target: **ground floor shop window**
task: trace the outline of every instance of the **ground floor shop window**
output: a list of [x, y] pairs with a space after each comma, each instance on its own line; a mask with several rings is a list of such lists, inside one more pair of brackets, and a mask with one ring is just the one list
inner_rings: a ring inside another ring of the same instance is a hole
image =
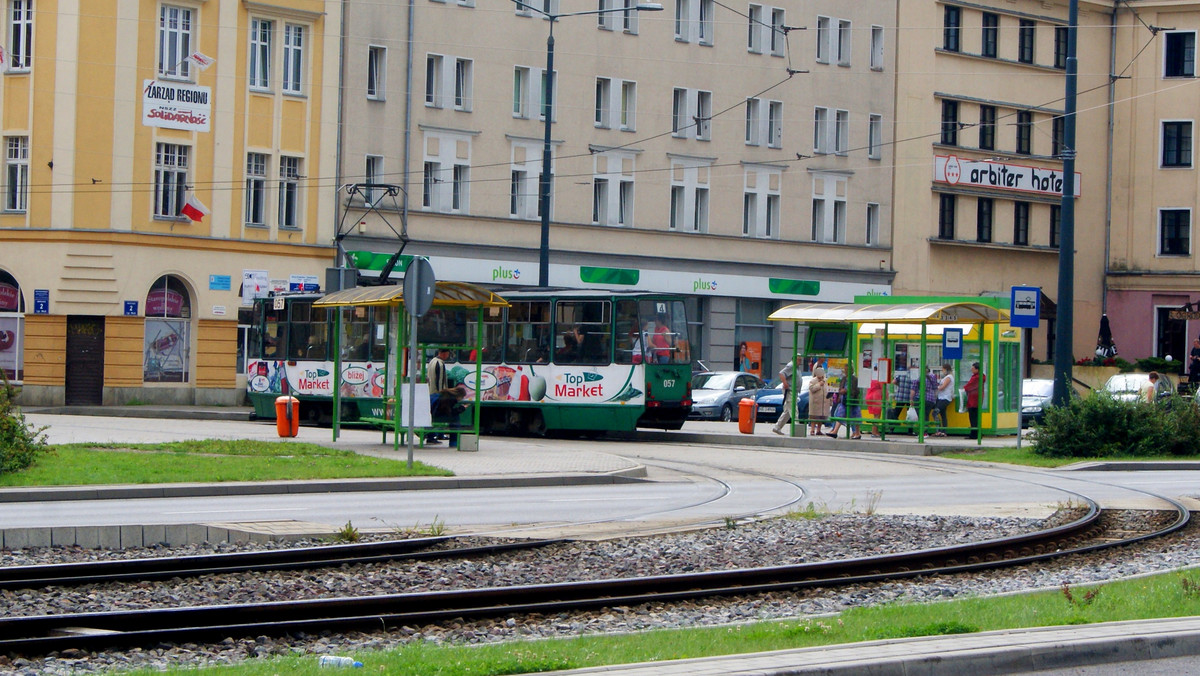
[[[768, 381], [775, 376], [776, 370], [772, 362], [774, 325], [766, 319], [774, 309], [774, 304], [768, 301], [756, 300], [738, 300], [736, 308], [735, 331], [735, 352], [733, 362], [735, 369], [750, 372]], [[753, 355], [757, 352], [760, 358], [755, 362]], [[742, 349], [744, 343], [747, 349]]]
[[186, 285], [177, 277], [166, 275], [158, 279], [147, 294], [145, 308], [144, 351], [144, 382], [189, 383], [190, 375], [190, 330], [191, 322], [190, 297]]
[[14, 384], [20, 384], [23, 379], [24, 304], [20, 288], [15, 279], [7, 273], [0, 271], [0, 369], [8, 380]]

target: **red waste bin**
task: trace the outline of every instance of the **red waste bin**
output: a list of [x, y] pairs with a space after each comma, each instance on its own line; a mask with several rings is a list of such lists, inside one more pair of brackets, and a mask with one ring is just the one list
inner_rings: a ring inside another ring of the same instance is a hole
[[287, 396], [280, 396], [275, 401], [277, 420], [277, 432], [280, 437], [294, 437], [298, 436], [299, 420], [299, 401], [295, 397]]
[[757, 408], [757, 401], [748, 397], [739, 400], [738, 415], [739, 431], [744, 434], [753, 434], [756, 420]]

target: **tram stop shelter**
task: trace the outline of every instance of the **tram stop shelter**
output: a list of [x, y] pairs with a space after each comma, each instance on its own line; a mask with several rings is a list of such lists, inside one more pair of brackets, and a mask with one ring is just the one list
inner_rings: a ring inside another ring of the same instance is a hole
[[[373, 307], [388, 308], [388, 365], [383, 396], [386, 404], [378, 417], [365, 417], [357, 421], [381, 428], [385, 443], [389, 428], [394, 434], [394, 448], [398, 449], [408, 427], [401, 422], [407, 415], [408, 382], [405, 376], [407, 351], [410, 344], [411, 318], [406, 309], [403, 285], [350, 288], [329, 294], [312, 305], [339, 310]], [[482, 370], [481, 360], [485, 312], [498, 312], [510, 303], [492, 291], [470, 283], [450, 281], [436, 281], [431, 308], [417, 325], [418, 354], [422, 355], [429, 349], [442, 348], [473, 353], [473, 372], [464, 376], [480, 383]], [[424, 439], [425, 434], [448, 431], [460, 433], [460, 449], [464, 434], [470, 434], [472, 440], [477, 441], [480, 427], [480, 388], [470, 387], [474, 394], [474, 400], [469, 412], [470, 425], [433, 421], [414, 427], [415, 441]], [[333, 439], [338, 439], [340, 427], [342, 365], [340, 361], [343, 312], [334, 312], [334, 354], [340, 356], [334, 366], [333, 397]], [[430, 400], [418, 396], [413, 404], [414, 409], [429, 410]], [[424, 381], [425, 359], [418, 359], [419, 381]], [[427, 387], [420, 387], [417, 392], [428, 392]], [[471, 326], [475, 329], [475, 336], [469, 335]], [[423, 416], [414, 415], [414, 423]]]
[[[963, 387], [970, 375], [971, 364], [978, 361], [986, 378], [979, 399], [981, 436], [1020, 433], [1021, 331], [1009, 326], [1009, 298], [983, 297], [897, 297], [859, 296], [850, 304], [798, 303], [781, 308], [770, 315], [768, 321], [789, 322], [793, 325], [793, 362], [797, 375], [819, 365], [827, 371], [831, 391], [835, 391], [843, 378], [854, 378], [860, 396], [850, 403], [861, 406], [862, 418], [841, 418], [843, 423], [875, 427], [886, 438], [888, 431], [913, 431], [921, 442], [932, 426], [926, 399], [926, 369], [930, 369], [940, 377], [942, 363], [950, 362], [955, 380], [955, 394], [943, 423], [950, 433], [970, 433]], [[919, 382], [912, 408], [917, 408], [916, 421], [907, 420], [908, 393], [897, 397], [895, 391], [914, 380]], [[865, 397], [875, 379], [883, 385], [879, 414], [870, 413]], [[793, 411], [791, 433], [795, 434], [796, 419], [806, 420], [808, 411]], [[799, 393], [784, 405], [795, 406]]]

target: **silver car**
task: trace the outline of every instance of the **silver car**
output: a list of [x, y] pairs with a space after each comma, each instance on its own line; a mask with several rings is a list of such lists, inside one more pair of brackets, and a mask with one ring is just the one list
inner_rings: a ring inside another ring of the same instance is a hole
[[[1145, 373], [1120, 373], [1112, 376], [1105, 383], [1103, 390], [1109, 393], [1116, 399], [1124, 401], [1137, 401], [1143, 386], [1149, 383], [1149, 375]], [[1156, 386], [1155, 400], [1170, 396], [1175, 387], [1169, 377], [1164, 374], [1160, 374]]]
[[766, 383], [760, 378], [752, 373], [737, 371], [717, 371], [695, 374], [692, 379], [692, 395], [693, 401], [690, 418], [697, 419], [731, 421], [738, 418], [737, 410], [740, 400], [747, 398], [754, 399], [758, 391], [766, 387]]

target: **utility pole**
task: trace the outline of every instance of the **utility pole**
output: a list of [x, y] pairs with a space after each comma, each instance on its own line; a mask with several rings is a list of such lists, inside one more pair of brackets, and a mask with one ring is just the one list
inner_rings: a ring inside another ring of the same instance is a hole
[[1069, 404], [1073, 375], [1073, 303], [1075, 197], [1075, 170], [1076, 148], [1078, 0], [1069, 0], [1065, 94], [1064, 136], [1062, 145], [1063, 171], [1059, 249], [1059, 267], [1054, 369], [1053, 402], [1057, 407]]

